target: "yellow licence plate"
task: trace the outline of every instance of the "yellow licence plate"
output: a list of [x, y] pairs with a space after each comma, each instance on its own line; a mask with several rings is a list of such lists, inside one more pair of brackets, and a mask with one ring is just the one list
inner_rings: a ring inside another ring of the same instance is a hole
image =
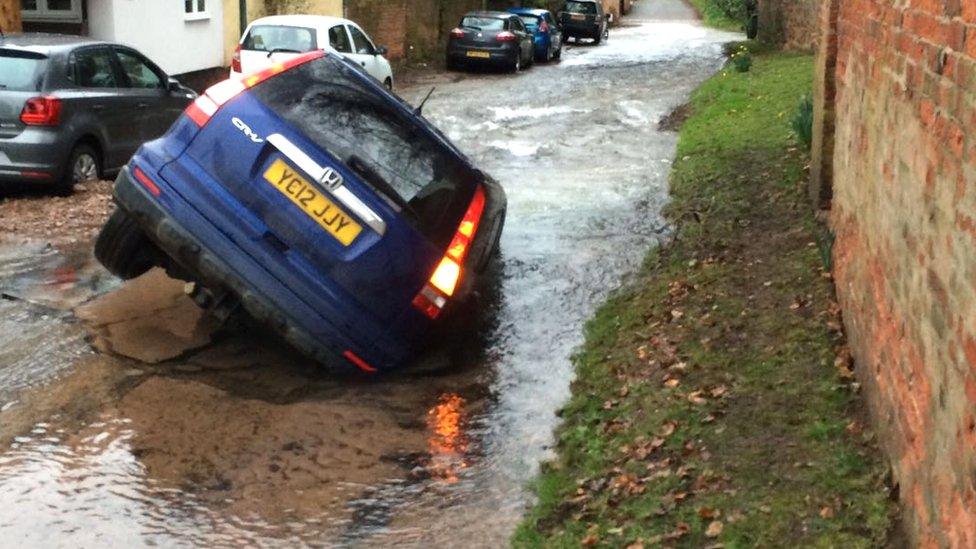
[[467, 54], [468, 57], [481, 58], [490, 58], [490, 52], [480, 51], [468, 51]]
[[586, 19], [586, 15], [574, 14], [570, 17], [574, 20], [584, 20]]
[[315, 188], [294, 169], [281, 159], [276, 159], [264, 174], [264, 179], [288, 198], [306, 214], [313, 219], [329, 233], [345, 246], [351, 244], [362, 231], [362, 227], [334, 203]]

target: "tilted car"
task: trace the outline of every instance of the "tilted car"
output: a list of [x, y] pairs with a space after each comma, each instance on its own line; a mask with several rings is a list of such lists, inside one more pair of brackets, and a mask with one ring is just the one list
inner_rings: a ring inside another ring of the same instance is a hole
[[68, 193], [75, 182], [98, 178], [117, 171], [142, 143], [162, 135], [197, 94], [169, 77], [156, 65], [133, 48], [79, 37], [45, 34], [19, 34], [0, 38], [0, 181], [48, 185]]
[[238, 301], [252, 316], [325, 365], [373, 372], [403, 365], [420, 350], [429, 335], [463, 303], [497, 249], [506, 210], [504, 189], [477, 168], [415, 110], [340, 55], [316, 50], [241, 79], [229, 79], [210, 88], [192, 104], [163, 138], [145, 144], [118, 176], [114, 193], [118, 208], [100, 232], [94, 254], [110, 271], [123, 278], [134, 278], [156, 264], [207, 289], [209, 302]]
[[488, 11], [466, 13], [461, 19], [458, 26], [451, 31], [447, 45], [446, 62], [449, 70], [477, 64], [485, 64], [503, 67], [515, 72], [532, 65], [534, 61], [534, 49], [533, 36], [526, 28], [520, 17], [512, 13]]
[[313, 15], [281, 15], [261, 18], [249, 24], [238, 45], [232, 61], [231, 77], [235, 78], [264, 69], [274, 64], [317, 49], [325, 49], [336, 52], [357, 64], [365, 71], [392, 91], [394, 85], [393, 74], [389, 61], [384, 57], [387, 52], [385, 47], [374, 45], [373, 41], [355, 22], [342, 18]]
[[562, 52], [562, 32], [550, 11], [541, 9], [521, 8], [511, 8], [507, 11], [520, 17], [528, 32], [532, 34], [535, 51], [535, 59], [542, 61], [550, 61], [554, 59], [560, 59]]
[[581, 39], [592, 39], [596, 45], [609, 38], [609, 16], [605, 13], [602, 3], [596, 0], [568, 0], [559, 15], [559, 21], [562, 27], [563, 39], [567, 42], [570, 38]]

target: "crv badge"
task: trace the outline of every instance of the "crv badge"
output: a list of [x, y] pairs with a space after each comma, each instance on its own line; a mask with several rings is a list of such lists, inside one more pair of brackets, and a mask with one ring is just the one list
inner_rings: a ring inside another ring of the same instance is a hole
[[232, 120], [233, 125], [237, 128], [254, 143], [261, 143], [265, 141], [255, 133], [254, 133], [248, 125], [240, 119], [236, 117], [233, 117]]

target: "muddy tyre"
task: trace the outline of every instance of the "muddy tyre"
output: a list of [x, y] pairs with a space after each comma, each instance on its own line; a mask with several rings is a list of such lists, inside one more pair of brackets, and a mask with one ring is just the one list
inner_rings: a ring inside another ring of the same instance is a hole
[[54, 192], [61, 196], [70, 196], [73, 192], [74, 184], [100, 179], [102, 175], [100, 154], [89, 144], [78, 144], [72, 150], [67, 163], [65, 171], [62, 177], [55, 185]]
[[147, 271], [155, 265], [155, 246], [145, 235], [134, 219], [122, 210], [116, 209], [102, 229], [96, 241], [94, 252], [95, 256], [109, 272], [124, 280], [128, 280], [139, 276]]

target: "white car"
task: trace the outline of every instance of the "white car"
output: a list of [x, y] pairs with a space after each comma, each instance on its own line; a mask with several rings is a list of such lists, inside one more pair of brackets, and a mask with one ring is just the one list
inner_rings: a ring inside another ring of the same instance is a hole
[[283, 15], [260, 18], [248, 25], [237, 48], [232, 62], [230, 76], [236, 78], [261, 70], [276, 62], [283, 61], [309, 51], [320, 49], [336, 52], [362, 66], [365, 71], [391, 90], [393, 89], [393, 77], [390, 64], [384, 56], [387, 48], [375, 46], [371, 39], [356, 23], [342, 18], [312, 15]]

